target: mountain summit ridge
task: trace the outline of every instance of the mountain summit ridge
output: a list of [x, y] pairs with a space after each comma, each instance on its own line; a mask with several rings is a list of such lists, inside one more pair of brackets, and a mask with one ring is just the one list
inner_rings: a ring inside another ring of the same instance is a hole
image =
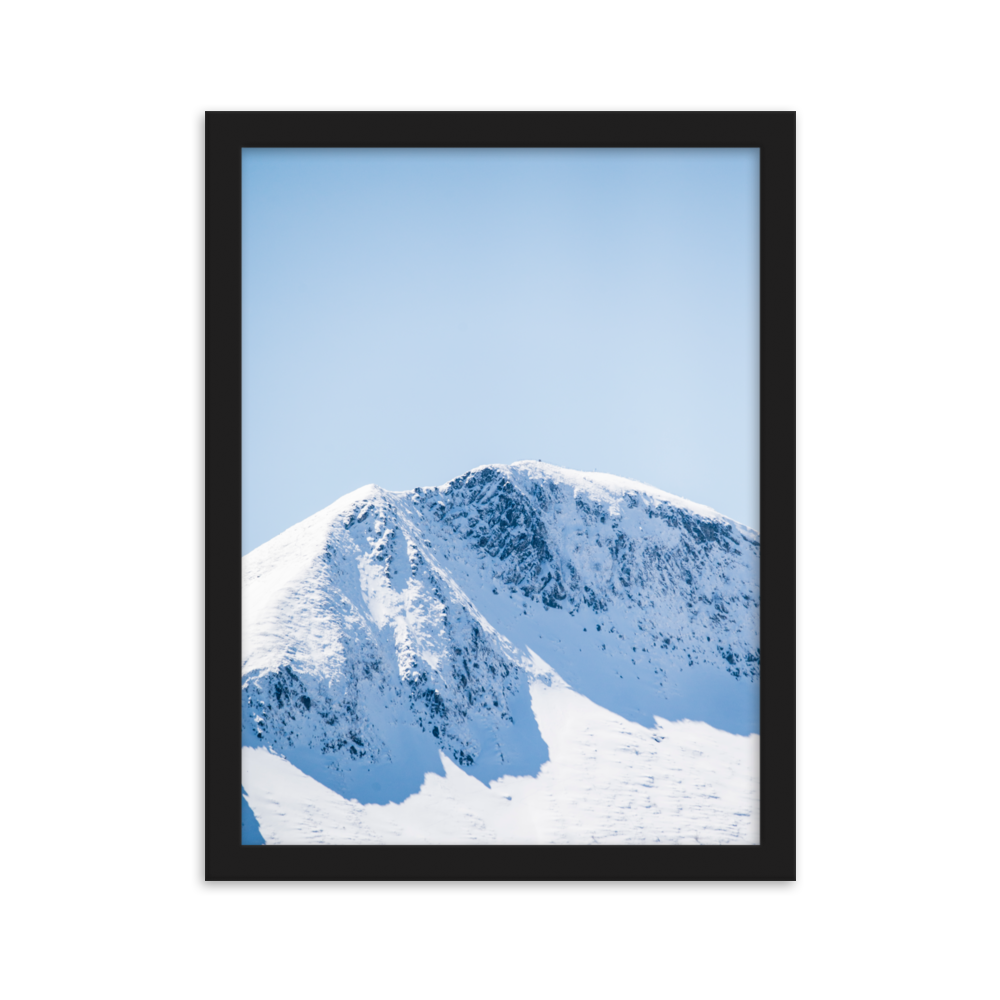
[[371, 484], [353, 492], [244, 556], [243, 743], [271, 747], [328, 787], [363, 801], [397, 801], [417, 790], [427, 771], [441, 772], [440, 752], [485, 783], [505, 774], [536, 774], [549, 756], [532, 714], [528, 680], [544, 678], [546, 662], [575, 690], [627, 719], [652, 728], [656, 719], [694, 719], [740, 735], [757, 731], [759, 675], [759, 535], [734, 520], [662, 490], [609, 474], [577, 472], [538, 462], [479, 466], [438, 487], [392, 492]]

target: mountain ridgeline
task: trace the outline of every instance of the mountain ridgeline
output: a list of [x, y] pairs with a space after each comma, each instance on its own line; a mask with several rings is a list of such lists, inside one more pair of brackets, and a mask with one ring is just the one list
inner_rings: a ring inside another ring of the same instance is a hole
[[553, 671], [578, 692], [631, 721], [655, 727], [655, 718], [698, 720], [739, 735], [759, 731], [759, 542], [757, 533], [698, 505], [617, 476], [568, 471], [535, 461], [480, 467], [440, 487], [395, 494], [373, 486], [357, 490], [244, 557], [243, 743], [270, 747], [324, 784], [362, 802], [396, 802], [418, 790], [426, 772], [443, 773], [440, 752], [485, 783], [504, 774], [536, 774], [549, 755], [531, 710], [530, 683], [549, 683]]

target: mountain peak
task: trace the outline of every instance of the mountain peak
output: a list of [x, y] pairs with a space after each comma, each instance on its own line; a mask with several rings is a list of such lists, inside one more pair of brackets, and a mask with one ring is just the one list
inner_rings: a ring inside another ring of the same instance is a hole
[[576, 691], [633, 723], [654, 727], [657, 719], [696, 719], [737, 734], [757, 731], [759, 552], [758, 534], [698, 504], [621, 476], [575, 471], [537, 461], [480, 465], [440, 486], [395, 493], [369, 483], [283, 533], [244, 557], [244, 739], [249, 746], [269, 746], [330, 787], [373, 801], [396, 801], [416, 791], [427, 772], [439, 767], [439, 752], [485, 783], [507, 774], [535, 774], [548, 757], [532, 713], [528, 684], [543, 663]]
[[[552, 721], [571, 706], [587, 705], [613, 722], [612, 729], [656, 747], [669, 720], [693, 720], [744, 737], [758, 731], [759, 629], [759, 539], [757, 533], [711, 510], [643, 483], [610, 474], [566, 469], [539, 461], [481, 465], [438, 486], [394, 493], [371, 483], [346, 495], [244, 557], [243, 739], [251, 750], [276, 754], [335, 794], [362, 803], [401, 803], [422, 790], [429, 776], [460, 772], [490, 788], [516, 778], [533, 780], [552, 764]], [[538, 699], [549, 690], [560, 709], [543, 734]], [[735, 828], [745, 829], [749, 813], [741, 805]], [[666, 761], [649, 765], [674, 774], [675, 766]]]

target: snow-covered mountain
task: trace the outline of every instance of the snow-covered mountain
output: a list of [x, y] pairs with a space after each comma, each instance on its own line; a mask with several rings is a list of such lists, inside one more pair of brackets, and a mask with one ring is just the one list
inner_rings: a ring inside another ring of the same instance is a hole
[[[590, 840], [599, 833], [612, 839], [750, 841], [756, 836], [756, 760], [759, 680], [759, 542], [757, 533], [703, 507], [618, 476], [567, 470], [537, 462], [482, 466], [437, 488], [398, 493], [364, 486], [244, 557], [243, 741], [246, 795], [267, 842], [420, 839]], [[653, 812], [639, 819], [621, 798], [637, 765], [643, 774], [633, 775]], [[536, 803], [522, 815], [502, 791], [516, 786]], [[652, 820], [675, 807], [680, 815], [681, 824]], [[425, 818], [420, 799], [440, 801]]]

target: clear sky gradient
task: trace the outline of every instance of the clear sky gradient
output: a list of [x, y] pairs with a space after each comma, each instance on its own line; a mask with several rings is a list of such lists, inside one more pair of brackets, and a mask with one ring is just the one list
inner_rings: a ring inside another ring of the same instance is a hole
[[393, 491], [438, 485], [480, 464], [531, 459], [633, 478], [709, 506], [756, 529], [758, 518], [758, 154], [755, 150], [245, 150], [243, 154], [243, 553], [358, 487], [373, 482]]

